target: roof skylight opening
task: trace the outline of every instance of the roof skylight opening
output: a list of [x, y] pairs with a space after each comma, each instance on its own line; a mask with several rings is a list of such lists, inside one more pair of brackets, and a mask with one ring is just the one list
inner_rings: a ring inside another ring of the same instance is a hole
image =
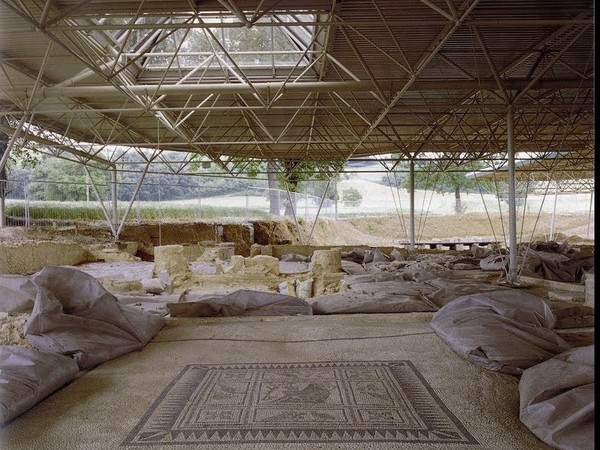
[[[185, 69], [190, 70], [201, 66], [222, 70], [224, 66], [234, 65], [244, 69], [278, 67], [306, 67], [312, 60], [313, 52], [306, 50], [312, 41], [315, 27], [304, 23], [314, 23], [315, 17], [311, 14], [282, 14], [263, 17], [249, 29], [241, 25], [239, 20], [232, 16], [224, 16], [203, 18], [198, 27], [190, 27], [173, 30], [164, 30], [161, 37], [157, 39], [144, 64], [146, 69]], [[202, 22], [208, 26], [203, 29]], [[299, 25], [286, 25], [295, 23]]]

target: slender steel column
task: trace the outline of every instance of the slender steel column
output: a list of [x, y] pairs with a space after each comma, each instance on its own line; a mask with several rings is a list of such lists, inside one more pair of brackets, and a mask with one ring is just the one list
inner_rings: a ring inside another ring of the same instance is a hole
[[586, 235], [589, 239], [590, 235], [590, 230], [592, 219], [592, 214], [594, 203], [594, 192], [593, 190], [591, 191], [590, 204], [588, 216], [588, 220], [587, 231]]
[[415, 252], [415, 198], [414, 194], [415, 186], [414, 165], [414, 161], [412, 160], [410, 161], [409, 182], [409, 202], [410, 206], [409, 229], [409, 248], [410, 252]]
[[509, 263], [507, 275], [507, 283], [514, 284], [517, 278], [517, 226], [516, 221], [517, 217], [516, 210], [516, 176], [515, 159], [514, 136], [514, 110], [510, 104], [507, 110], [507, 142], [508, 164], [508, 202], [509, 224]]
[[556, 210], [557, 206], [558, 190], [558, 181], [556, 181], [555, 184], [555, 193], [553, 207], [551, 218], [551, 220], [549, 238], [550, 241], [554, 239], [555, 223]]
[[[112, 169], [111, 191], [112, 203], [112, 216], [113, 228], [116, 230], [119, 224], [118, 210], [117, 197], [117, 169], [115, 164]], [[118, 236], [115, 232], [115, 240], [118, 240]]]

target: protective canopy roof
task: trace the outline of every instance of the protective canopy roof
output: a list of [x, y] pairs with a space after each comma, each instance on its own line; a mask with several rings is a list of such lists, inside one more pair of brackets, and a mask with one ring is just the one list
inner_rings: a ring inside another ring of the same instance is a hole
[[593, 168], [593, 105], [594, 101], [593, 8], [592, 0], [411, 0], [399, 2], [384, 0], [184, 0], [178, 1], [0, 0], [0, 112], [2, 131], [11, 134], [22, 125], [19, 136], [54, 145], [55, 152], [88, 163], [112, 162], [119, 157], [103, 151], [112, 146], [182, 152], [179, 172], [192, 160], [212, 160], [229, 169], [240, 158], [328, 161], [391, 154], [412, 160], [434, 154], [442, 169], [444, 164], [501, 155], [506, 151], [508, 107], [514, 112], [515, 148], [542, 158], [557, 154], [566, 155], [568, 171]]

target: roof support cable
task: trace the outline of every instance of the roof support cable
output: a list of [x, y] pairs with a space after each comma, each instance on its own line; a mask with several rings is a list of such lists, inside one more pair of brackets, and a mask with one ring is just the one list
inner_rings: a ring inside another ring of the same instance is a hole
[[[541, 204], [536, 217], [529, 241], [525, 248], [525, 252], [521, 259], [521, 263], [518, 269], [517, 276], [520, 276], [524, 268], [527, 259], [527, 255], [530, 249], [533, 239], [535, 231], [536, 231], [538, 222], [541, 216], [541, 214], [548, 192], [551, 183], [547, 182]], [[549, 178], [552, 178], [552, 172], [551, 174]], [[528, 176], [528, 184], [530, 178]], [[525, 215], [522, 219], [524, 220]]]
[[135, 187], [134, 192], [127, 206], [122, 218], [119, 226], [115, 234], [115, 239], [118, 240], [121, 233], [124, 227], [127, 218], [135, 201], [139, 198], [139, 191], [142, 185], [151, 164], [154, 160], [161, 152], [160, 150], [155, 150], [152, 156], [148, 160], [140, 177]]
[[[504, 218], [502, 212], [502, 208], [500, 198], [500, 192], [496, 175], [497, 173], [498, 167], [494, 167], [496, 163], [492, 162], [493, 172], [493, 179], [496, 195], [498, 206], [498, 210], [500, 218], [500, 222], [503, 242], [505, 249], [508, 249], [508, 243], [505, 226], [504, 225]], [[508, 259], [500, 250], [500, 248], [498, 248], [499, 255], [503, 263], [504, 268], [508, 266]], [[494, 232], [494, 239], [497, 243], [498, 240]], [[487, 207], [486, 210], [487, 213]]]
[[529, 189], [531, 179], [531, 175], [527, 175], [527, 180], [525, 184], [524, 197], [522, 215], [521, 229], [519, 235], [519, 242], [522, 242], [523, 240], [525, 221], [526, 214], [527, 210], [527, 205]]
[[426, 218], [423, 217], [425, 209], [425, 201], [427, 193], [429, 186], [429, 182], [431, 178], [431, 161], [432, 160], [428, 161], [428, 165], [426, 173], [425, 186], [422, 199], [420, 212], [419, 217], [419, 226], [417, 232], [417, 241], [421, 241], [423, 236], [424, 224]]
[[96, 185], [89, 171], [88, 166], [84, 164], [83, 167], [85, 171], [87, 176], [87, 180], [89, 180], [92, 187], [97, 200], [98, 201], [104, 215], [106, 221], [113, 235], [116, 240], [116, 231], [107, 209], [104, 203]]
[[[320, 213], [325, 199], [331, 183], [332, 177], [328, 177], [327, 185], [325, 189], [321, 198], [320, 203], [309, 234], [308, 239], [308, 244], [311, 241], [314, 230], [314, 229], [319, 218]], [[336, 177], [339, 175], [339, 171], [333, 175]]]
[[[494, 242], [498, 242], [498, 239], [488, 207], [484, 197], [481, 185], [475, 171], [475, 179], [477, 186], [479, 192], [481, 197], [482, 203], [484, 207], [493, 236]], [[492, 250], [497, 250], [498, 254], [501, 259], [504, 266], [506, 266], [506, 259], [502, 253], [499, 247], [497, 247]], [[497, 185], [496, 183], [496, 194], [498, 197]], [[494, 182], [496, 181], [494, 174]]]
[[[437, 187], [438, 182], [439, 178], [435, 177], [434, 176], [433, 183], [429, 197], [429, 201], [425, 210], [425, 204], [425, 203], [429, 177], [430, 173], [428, 173], [428, 179], [426, 185], [425, 193], [423, 197], [422, 212], [424, 209], [426, 212], [425, 216], [420, 223], [419, 240], [423, 239], [424, 229], [425, 231], [425, 225], [428, 218], [428, 215], [431, 209], [431, 205], [434, 193]], [[431, 161], [429, 163], [431, 166]]]
[[404, 219], [400, 197], [400, 189], [397, 183], [396, 177], [394, 175], [394, 183], [396, 186], [396, 193], [398, 197], [398, 202], [396, 202], [396, 196], [395, 196], [391, 178], [390, 177], [390, 170], [386, 174], [388, 179], [388, 183], [390, 187], [395, 208], [399, 221], [401, 227], [404, 232], [404, 236], [408, 241], [408, 235], [406, 225]]
[[[484, 54], [487, 50], [480, 34], [477, 29], [470, 28], [470, 34], [474, 60], [476, 71], [476, 77], [479, 88], [478, 93], [480, 97], [480, 104], [484, 104], [484, 96], [481, 84], [481, 76], [477, 60], [477, 56], [475, 50], [475, 41], [473, 35], [473, 31], [477, 32], [479, 42]], [[508, 248], [506, 232], [503, 218], [497, 179], [496, 175], [497, 169], [492, 159], [493, 179], [497, 202], [504, 247]], [[495, 243], [499, 241], [494, 228], [490, 213], [484, 198], [479, 179], [475, 176], [477, 184], [493, 235]], [[489, 64], [494, 73], [498, 86], [501, 91], [501, 96], [496, 96], [504, 102], [509, 102], [508, 94], [503, 88], [502, 82], [493, 64]], [[503, 265], [506, 269], [506, 276], [508, 276], [508, 260], [502, 252], [499, 246], [497, 248], [498, 254], [501, 259]], [[481, 107], [480, 106], [479, 110], [489, 129], [489, 123]], [[491, 58], [487, 54], [486, 58], [491, 62]], [[495, 137], [492, 132], [492, 137]]]

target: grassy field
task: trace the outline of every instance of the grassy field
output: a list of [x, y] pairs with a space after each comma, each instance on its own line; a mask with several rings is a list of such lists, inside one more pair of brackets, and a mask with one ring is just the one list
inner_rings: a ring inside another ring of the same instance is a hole
[[[317, 214], [324, 219], [350, 221], [360, 232], [377, 237], [387, 237], [397, 240], [406, 240], [408, 232], [409, 195], [406, 189], [394, 189], [364, 177], [357, 176], [337, 182], [338, 193], [351, 188], [360, 192], [362, 200], [352, 206], [343, 202], [326, 202], [321, 205], [318, 198], [298, 195], [296, 214], [298, 219], [312, 222]], [[462, 194], [463, 213], [456, 216], [454, 194], [443, 194], [425, 190], [415, 190], [416, 239], [449, 238], [460, 236], [503, 236], [507, 227], [508, 205], [493, 194]], [[133, 203], [127, 218], [127, 223], [139, 223], [153, 221], [240, 221], [270, 218], [268, 198], [263, 192], [250, 191], [246, 194], [228, 195], [160, 202], [140, 201]], [[523, 237], [535, 234], [546, 235], [561, 233], [586, 237], [593, 236], [594, 211], [590, 209], [590, 193], [553, 196], [532, 195], [517, 204], [518, 226], [519, 232]], [[58, 226], [76, 223], [105, 222], [105, 214], [99, 202], [52, 202], [7, 200], [6, 223], [10, 226]], [[119, 222], [124, 216], [128, 203], [123, 201], [118, 204]], [[105, 202], [106, 214], [112, 216], [111, 202]], [[281, 191], [281, 199], [286, 199], [287, 193]], [[283, 215], [284, 204], [282, 200], [281, 211]]]

